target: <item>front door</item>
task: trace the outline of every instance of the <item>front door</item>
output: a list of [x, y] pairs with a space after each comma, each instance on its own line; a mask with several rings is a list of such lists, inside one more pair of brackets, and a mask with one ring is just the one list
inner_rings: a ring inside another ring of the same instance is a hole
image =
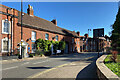
[[68, 52], [68, 44], [66, 42], [65, 50], [65, 54], [69, 53]]
[[25, 45], [24, 48], [24, 58], [28, 57], [27, 49], [27, 45]]
[[80, 46], [80, 52], [82, 52], [82, 46]]

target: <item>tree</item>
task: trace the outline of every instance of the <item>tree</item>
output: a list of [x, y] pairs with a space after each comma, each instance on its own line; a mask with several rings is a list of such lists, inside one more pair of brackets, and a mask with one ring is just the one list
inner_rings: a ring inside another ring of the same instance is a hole
[[120, 7], [116, 16], [116, 19], [112, 27], [113, 29], [111, 38], [112, 40], [112, 48], [115, 50], [120, 51]]

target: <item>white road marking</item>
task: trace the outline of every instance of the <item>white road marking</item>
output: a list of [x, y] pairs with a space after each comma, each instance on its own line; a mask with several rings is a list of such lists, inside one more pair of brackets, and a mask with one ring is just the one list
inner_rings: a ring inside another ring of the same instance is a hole
[[23, 63], [22, 65], [29, 64], [31, 62], [25, 62], [27, 63]]
[[43, 61], [34, 63], [32, 64], [37, 64], [47, 62], [50, 60], [45, 60], [47, 61]]
[[11, 69], [18, 68], [18, 66], [13, 66], [15, 67], [11, 67], [3, 69], [1, 70], [7, 70]]

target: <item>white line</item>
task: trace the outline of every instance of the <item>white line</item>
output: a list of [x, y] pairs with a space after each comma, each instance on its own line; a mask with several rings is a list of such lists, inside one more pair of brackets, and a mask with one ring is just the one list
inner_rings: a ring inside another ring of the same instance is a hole
[[31, 62], [25, 62], [27, 63], [23, 63], [22, 65], [29, 64]]
[[1, 70], [7, 70], [17, 68], [19, 67], [17, 66], [13, 67], [11, 67], [3, 69]]
[[41, 63], [48, 62], [48, 60], [40, 62], [38, 62], [32, 64], [37, 64]]

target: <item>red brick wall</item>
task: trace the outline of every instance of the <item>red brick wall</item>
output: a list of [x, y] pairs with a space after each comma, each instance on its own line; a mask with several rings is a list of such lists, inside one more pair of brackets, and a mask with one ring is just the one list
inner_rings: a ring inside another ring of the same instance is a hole
[[[30, 38], [31, 38], [31, 34], [33, 30], [34, 31], [36, 32], [36, 39], [39, 39], [40, 38], [45, 40], [45, 35], [46, 33], [49, 34], [49, 40], [51, 41], [53, 36], [54, 38], [57, 34], [58, 36], [58, 41], [61, 41], [63, 38], [64, 36], [64, 41], [68, 42], [69, 44], [69, 52], [70, 50], [71, 45], [72, 47], [71, 41], [72, 43], [72, 37], [62, 35], [48, 32], [37, 30], [30, 28], [23, 27], [23, 40], [25, 41]], [[19, 37], [15, 38], [18, 39], [14, 41], [18, 43], [18, 40], [20, 43], [20, 36], [19, 38], [20, 32], [17, 31], [15, 32], [19, 34], [15, 35]], [[32, 43], [30, 39], [27, 43], [30, 45], [30, 49], [32, 49], [31, 44], [32, 46]], [[20, 27], [21, 26], [17, 27], [20, 28]], [[55, 38], [54, 41], [56, 40]], [[16, 45], [17, 45], [17, 44], [16, 43]]]

